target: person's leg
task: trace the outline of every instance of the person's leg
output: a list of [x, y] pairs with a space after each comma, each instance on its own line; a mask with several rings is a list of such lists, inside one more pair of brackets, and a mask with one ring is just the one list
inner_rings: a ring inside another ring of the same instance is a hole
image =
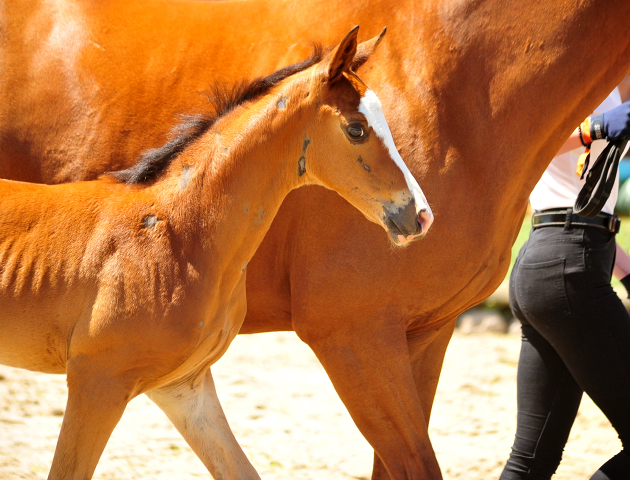
[[[594, 229], [584, 229], [584, 245], [579, 249], [569, 243], [557, 245], [553, 248], [561, 261], [555, 265], [547, 265], [535, 275], [540, 283], [539, 287], [527, 286], [531, 291], [520, 299], [520, 306], [527, 314], [527, 320], [549, 343], [558, 354], [579, 385], [593, 400], [612, 423], [625, 447], [630, 446], [630, 340], [630, 316], [610, 285], [610, 275], [614, 259], [614, 236]], [[630, 465], [623, 461], [625, 453], [606, 468], [615, 476], [608, 478], [617, 480], [630, 478]], [[605, 479], [606, 472], [601, 470], [596, 474]], [[528, 299], [525, 305], [522, 298]]]
[[592, 476], [590, 480], [610, 480], [627, 479], [630, 471], [630, 456], [624, 451], [622, 451], [608, 461]]
[[625, 308], [608, 283], [593, 283], [591, 287], [592, 307], [590, 311], [592, 318], [591, 326], [588, 330], [586, 338], [579, 339], [588, 343], [588, 355], [586, 360], [576, 355], [564, 353], [567, 348], [559, 345], [557, 350], [566, 356], [565, 361], [579, 383], [611, 422], [619, 435], [624, 449], [599, 468], [590, 480], [630, 480], [630, 412], [628, 407], [630, 403], [630, 318]]
[[523, 325], [522, 343], [517, 376], [517, 428], [514, 442], [510, 456], [499, 480], [549, 480], [555, 472], [561, 460], [564, 447], [580, 403], [582, 392], [560, 358], [548, 342], [531, 326]]
[[[548, 480], [556, 471], [582, 396], [582, 391], [576, 383], [566, 367], [551, 345], [528, 323], [527, 316], [519, 300], [526, 306], [532, 301], [538, 301], [537, 288], [547, 289], [544, 279], [550, 280], [546, 270], [557, 268], [554, 263], [549, 266], [548, 258], [555, 258], [555, 245], [539, 244], [535, 237], [524, 245], [515, 263], [510, 280], [510, 306], [513, 313], [522, 323], [522, 341], [517, 374], [517, 429], [510, 456], [501, 475], [500, 480]], [[558, 308], [550, 305], [549, 312], [565, 308], [561, 304]], [[520, 266], [523, 256], [526, 263], [523, 272]], [[527, 252], [528, 244], [532, 245], [534, 252]]]

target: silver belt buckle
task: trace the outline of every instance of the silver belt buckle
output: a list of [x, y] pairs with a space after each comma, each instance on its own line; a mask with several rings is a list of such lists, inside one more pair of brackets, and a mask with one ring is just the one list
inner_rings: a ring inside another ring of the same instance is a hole
[[611, 232], [615, 232], [617, 228], [618, 222], [619, 224], [619, 219], [616, 215], [612, 215], [609, 219], [608, 224], [608, 231]]

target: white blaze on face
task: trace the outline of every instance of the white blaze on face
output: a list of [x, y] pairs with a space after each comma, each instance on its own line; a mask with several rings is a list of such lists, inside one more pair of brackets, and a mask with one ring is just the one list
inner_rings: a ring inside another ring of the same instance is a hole
[[365, 94], [361, 99], [358, 111], [366, 117], [368, 124], [382, 141], [388, 150], [390, 156], [404, 174], [409, 190], [415, 198], [417, 212], [425, 208], [429, 214], [431, 210], [425, 197], [420, 187], [397, 150], [390, 130], [383, 113], [380, 101], [374, 92], [368, 89]]

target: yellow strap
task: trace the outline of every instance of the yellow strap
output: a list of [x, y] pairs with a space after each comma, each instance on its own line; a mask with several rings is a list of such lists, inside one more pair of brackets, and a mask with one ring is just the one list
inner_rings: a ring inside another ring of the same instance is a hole
[[577, 163], [576, 174], [582, 179], [588, 167], [590, 156], [590, 148], [586, 147], [585, 152], [580, 155]]

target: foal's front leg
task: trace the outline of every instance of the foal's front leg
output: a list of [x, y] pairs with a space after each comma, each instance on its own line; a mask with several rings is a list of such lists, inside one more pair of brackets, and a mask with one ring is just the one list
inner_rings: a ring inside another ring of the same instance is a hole
[[261, 479], [245, 455], [233, 434], [218, 399], [210, 369], [207, 368], [196, 376], [147, 392], [147, 396], [160, 407], [215, 478], [220, 479]]
[[66, 409], [48, 480], [86, 480], [91, 478], [112, 431], [120, 419], [131, 396], [133, 383], [123, 378], [111, 377], [103, 373], [104, 368], [99, 369], [88, 359], [83, 357], [69, 360], [67, 366], [68, 398]]

